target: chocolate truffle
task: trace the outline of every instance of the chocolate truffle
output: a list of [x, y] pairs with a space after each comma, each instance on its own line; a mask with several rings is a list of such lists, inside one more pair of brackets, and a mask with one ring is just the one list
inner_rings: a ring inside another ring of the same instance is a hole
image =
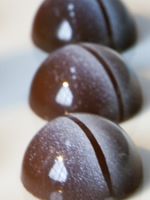
[[33, 139], [28, 147], [24, 157], [22, 169], [22, 181], [25, 188], [32, 194], [42, 200], [54, 200], [55, 195], [56, 199], [67, 200], [105, 200], [110, 198], [121, 199], [126, 197], [135, 191], [135, 190], [139, 185], [142, 179], [142, 167], [141, 160], [138, 154], [135, 146], [127, 135], [120, 127], [108, 120], [94, 115], [76, 114], [66, 116], [57, 118], [47, 124]]
[[132, 71], [128, 69], [126, 65], [118, 54], [108, 48], [97, 45], [84, 43], [77, 45], [68, 45], [52, 53], [41, 66], [36, 73], [33, 79], [30, 94], [30, 104], [32, 109], [41, 117], [48, 120], [69, 112], [79, 112], [97, 114], [118, 122], [126, 120], [132, 116], [140, 109], [142, 102], [141, 90], [137, 79]]
[[136, 38], [136, 27], [133, 18], [128, 11], [124, 5], [121, 0], [45, 0], [40, 7], [35, 17], [33, 25], [32, 36], [34, 43], [40, 48], [46, 51], [50, 52], [60, 47], [69, 43], [85, 42], [89, 42], [101, 44], [111, 47], [119, 51], [125, 50], [129, 47], [135, 42]]

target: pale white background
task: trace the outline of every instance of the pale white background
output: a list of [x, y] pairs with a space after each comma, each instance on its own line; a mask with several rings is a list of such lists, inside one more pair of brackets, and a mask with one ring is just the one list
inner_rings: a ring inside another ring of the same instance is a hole
[[[35, 49], [31, 43], [30, 34], [31, 26], [34, 14], [41, 1], [42, 0], [0, 0], [0, 200], [29, 200], [23, 196], [22, 187], [20, 180], [20, 173], [23, 154], [28, 143], [32, 137], [45, 123], [31, 112], [27, 102], [30, 83], [34, 73], [38, 66], [45, 56], [45, 55]], [[133, 68], [139, 77], [142, 87], [144, 95], [144, 105], [142, 111], [133, 119], [121, 125], [128, 132], [139, 148], [139, 151], [142, 157], [144, 169], [144, 181], [142, 186], [138, 192], [129, 199], [132, 200], [150, 200], [150, 0], [125, 0], [124, 1], [133, 13], [137, 22], [139, 33], [139, 41], [135, 46], [123, 55], [129, 66]]]

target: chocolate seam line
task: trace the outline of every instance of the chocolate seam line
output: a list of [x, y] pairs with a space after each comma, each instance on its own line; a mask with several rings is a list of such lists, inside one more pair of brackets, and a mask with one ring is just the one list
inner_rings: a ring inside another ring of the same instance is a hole
[[108, 166], [103, 151], [97, 141], [90, 129], [81, 121], [77, 118], [71, 115], [67, 115], [66, 117], [73, 121], [76, 124], [80, 127], [85, 134], [92, 146], [94, 151], [101, 170], [109, 190], [111, 196], [115, 196], [112, 194], [114, 193], [112, 187], [112, 183], [110, 174]]
[[121, 122], [124, 118], [124, 109], [123, 102], [120, 89], [116, 80], [115, 79], [115, 78], [110, 68], [109, 67], [109, 66], [103, 57], [96, 53], [96, 51], [95, 51], [89, 47], [83, 44], [79, 44], [79, 46], [87, 51], [95, 57], [102, 65], [104, 69], [108, 75], [111, 81], [113, 87], [116, 94], [118, 103], [119, 111], [119, 119]]
[[110, 47], [114, 48], [115, 47], [113, 39], [113, 34], [110, 21], [107, 13], [107, 9], [106, 9], [103, 1], [101, 0], [96, 0], [99, 6], [99, 10], [101, 11], [101, 9], [105, 20], [105, 21], [108, 33], [110, 45]]

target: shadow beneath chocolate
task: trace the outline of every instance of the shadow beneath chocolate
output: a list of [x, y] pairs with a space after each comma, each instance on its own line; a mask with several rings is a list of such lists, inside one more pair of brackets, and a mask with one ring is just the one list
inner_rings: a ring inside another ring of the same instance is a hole
[[139, 37], [137, 43], [133, 47], [122, 54], [127, 65], [134, 70], [138, 77], [141, 84], [141, 86], [144, 98], [144, 103], [143, 108], [144, 110], [150, 107], [150, 18], [145, 18], [147, 17], [137, 15], [135, 17], [137, 24], [138, 33]]
[[141, 188], [139, 189], [144, 190], [148, 190], [146, 189], [150, 188], [150, 150], [142, 148], [139, 148], [139, 152], [141, 156], [143, 164], [143, 183]]
[[[150, 108], [150, 53], [149, 55], [150, 49], [150, 38], [147, 44], [147, 48], [145, 50], [145, 56], [144, 53], [144, 44], [141, 48], [137, 48], [137, 50], [131, 53], [124, 55], [125, 60], [127, 64], [136, 74], [139, 80], [142, 91], [143, 97], [143, 105], [142, 110], [144, 111]], [[143, 51], [143, 55], [139, 52], [142, 51]]]
[[[148, 78], [141, 76], [139, 79], [140, 79], [141, 86], [143, 95], [143, 109], [142, 107], [143, 111], [144, 111], [150, 108], [150, 77]], [[150, 72], [149, 73], [150, 75]]]
[[135, 16], [135, 20], [137, 25], [138, 37], [138, 42], [142, 42], [142, 41], [147, 39], [150, 35], [150, 16], [149, 18], [144, 16], [136, 15]]

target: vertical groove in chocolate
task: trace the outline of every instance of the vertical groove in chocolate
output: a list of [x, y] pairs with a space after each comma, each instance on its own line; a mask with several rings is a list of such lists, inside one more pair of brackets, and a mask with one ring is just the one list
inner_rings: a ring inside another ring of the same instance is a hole
[[113, 194], [112, 183], [110, 174], [109, 169], [107, 165], [106, 158], [105, 160], [105, 155], [104, 155], [102, 150], [96, 139], [90, 130], [85, 124], [75, 117], [71, 115], [66, 115], [67, 119], [68, 118], [78, 125], [83, 131], [89, 140], [93, 148], [97, 159], [99, 164], [99, 166], [101, 169], [105, 180], [109, 189], [111, 196], [115, 196]]
[[114, 48], [114, 44], [112, 35], [112, 31], [110, 22], [109, 18], [107, 14], [107, 10], [106, 10], [105, 6], [101, 0], [96, 0], [99, 6], [100, 11], [102, 8], [102, 11], [105, 21], [107, 28], [109, 39], [110, 45], [109, 46], [113, 48]]
[[119, 120], [122, 121], [124, 120], [124, 108], [122, 99], [120, 90], [114, 76], [113, 75], [113, 74], [110, 69], [108, 65], [102, 57], [100, 57], [100, 55], [96, 53], [97, 52], [88, 47], [83, 44], [80, 44], [80, 47], [84, 48], [86, 50], [94, 56], [102, 65], [106, 71], [110, 78], [115, 91], [117, 96], [118, 103], [120, 116], [119, 115]]

